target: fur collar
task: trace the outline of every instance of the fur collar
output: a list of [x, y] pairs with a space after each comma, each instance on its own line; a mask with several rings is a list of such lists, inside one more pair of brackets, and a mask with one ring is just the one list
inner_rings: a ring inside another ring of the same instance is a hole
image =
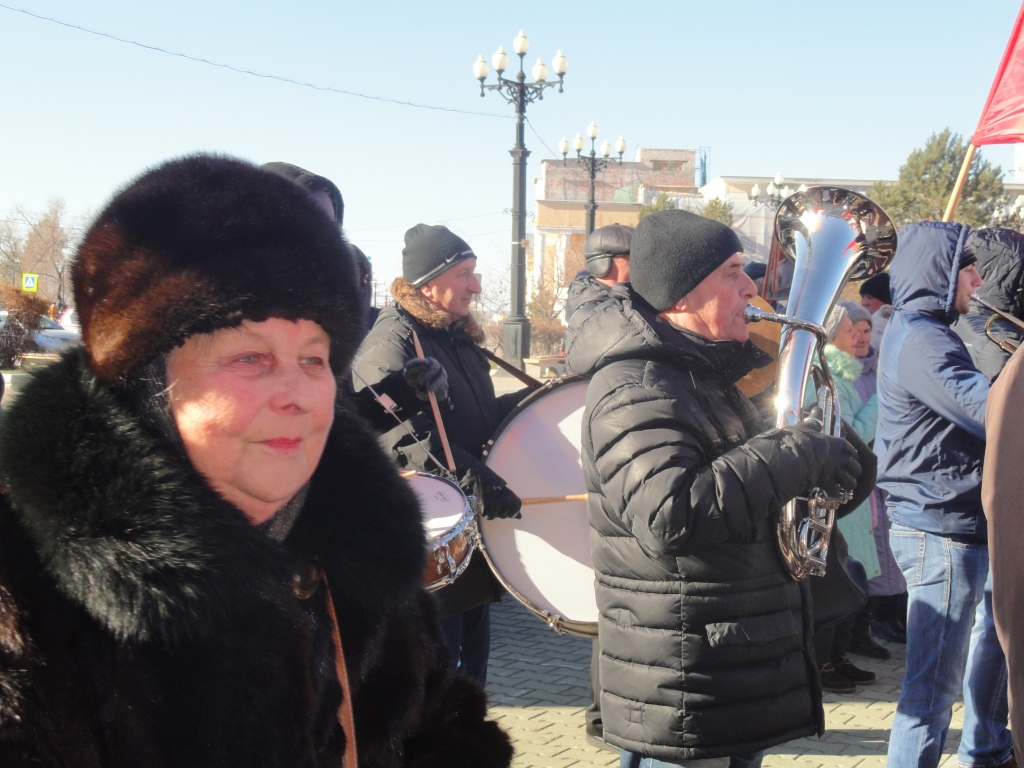
[[405, 311], [424, 327], [440, 330], [451, 328], [463, 330], [476, 344], [482, 344], [485, 340], [485, 334], [473, 315], [461, 318], [435, 306], [422, 296], [419, 291], [401, 277], [397, 277], [392, 284], [391, 291], [393, 297]]
[[420, 589], [426, 549], [416, 500], [361, 423], [342, 409], [337, 413], [325, 453], [312, 480], [304, 509], [284, 544], [277, 543], [248, 523], [243, 514], [216, 494], [190, 463], [144, 427], [115, 391], [101, 384], [90, 370], [85, 352], [78, 348], [33, 376], [0, 423], [0, 481], [9, 485], [10, 508], [0, 503], [0, 514], [14, 514], [58, 589], [121, 640], [172, 642], [209, 636], [226, 622], [270, 599], [290, 593], [290, 582], [299, 560], [318, 559], [327, 573], [341, 621], [343, 607], [356, 613], [355, 621], [382, 615], [386, 606], [405, 607]]
[[850, 382], [854, 381], [861, 375], [863, 367], [860, 361], [831, 344], [825, 346], [825, 358], [832, 373], [837, 378]]

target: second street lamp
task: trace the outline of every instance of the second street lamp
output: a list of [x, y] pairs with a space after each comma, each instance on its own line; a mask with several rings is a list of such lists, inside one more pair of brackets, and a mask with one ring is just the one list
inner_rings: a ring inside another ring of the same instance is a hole
[[513, 50], [520, 58], [519, 71], [514, 80], [502, 76], [508, 65], [508, 56], [501, 46], [491, 59], [497, 75], [496, 84], [485, 84], [489, 69], [481, 54], [473, 65], [474, 76], [480, 81], [481, 97], [489, 90], [496, 91], [516, 108], [516, 142], [510, 153], [513, 158], [513, 187], [510, 315], [504, 323], [503, 348], [505, 359], [521, 369], [530, 349], [530, 325], [525, 313], [526, 261], [525, 256], [527, 246], [525, 220], [528, 152], [524, 142], [525, 109], [530, 102], [543, 99], [543, 90], [557, 86], [560, 93], [568, 63], [560, 49], [552, 59], [552, 70], [558, 77], [557, 83], [547, 81], [549, 71], [540, 58], [530, 70], [535, 82], [526, 82], [524, 58], [529, 48], [529, 42], [522, 29], [513, 41]]
[[[593, 120], [587, 128], [587, 134], [592, 143], [590, 154], [586, 156], [582, 154], [584, 142], [581, 134], [577, 134], [573, 141], [572, 147], [577, 153], [576, 161], [585, 165], [589, 176], [589, 195], [586, 207], [586, 227], [588, 235], [594, 231], [596, 224], [596, 215], [597, 205], [595, 195], [596, 174], [607, 167], [611, 160], [612, 147], [607, 138], [603, 143], [601, 149], [602, 158], [598, 158], [596, 148], [596, 139], [598, 135], [598, 129]], [[624, 138], [620, 136], [615, 145], [615, 150], [618, 154], [618, 161], [620, 165], [627, 145]], [[559, 150], [563, 157], [563, 163], [567, 163], [567, 156], [569, 149], [569, 142], [563, 137], [559, 143]]]

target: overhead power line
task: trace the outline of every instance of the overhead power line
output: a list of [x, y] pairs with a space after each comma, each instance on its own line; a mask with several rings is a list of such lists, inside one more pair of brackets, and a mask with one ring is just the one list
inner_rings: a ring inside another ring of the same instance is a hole
[[431, 110], [504, 119], [513, 119], [511, 115], [475, 111], [413, 102], [320, 85], [283, 76], [261, 72], [221, 62], [217, 62], [204, 58], [121, 37], [105, 32], [92, 29], [51, 17], [44, 16], [27, 10], [0, 3], [0, 8], [23, 14], [36, 19], [59, 25], [64, 27], [155, 52], [196, 62], [242, 74], [304, 87], [319, 91], [328, 92], [399, 105]]

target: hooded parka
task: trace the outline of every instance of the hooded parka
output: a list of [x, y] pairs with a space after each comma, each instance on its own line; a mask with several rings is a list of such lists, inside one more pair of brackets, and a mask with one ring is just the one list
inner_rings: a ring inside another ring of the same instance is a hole
[[591, 376], [582, 426], [583, 465], [587, 487], [599, 615], [601, 702], [605, 741], [619, 747], [667, 761], [738, 755], [763, 749], [823, 730], [821, 695], [813, 652], [811, 604], [806, 582], [795, 582], [780, 563], [773, 520], [782, 503], [808, 488], [813, 458], [802, 456], [775, 431], [766, 434], [760, 414], [734, 384], [746, 372], [771, 360], [750, 343], [714, 342], [668, 325], [625, 284], [614, 286], [609, 299], [588, 313], [567, 353], [571, 371]]
[[989, 388], [988, 378], [976, 368], [961, 338], [950, 327], [958, 316], [955, 305], [961, 259], [970, 228], [963, 224], [927, 222], [907, 226], [899, 233], [899, 246], [890, 270], [894, 312], [885, 333], [879, 355], [878, 390], [878, 424], [874, 446], [878, 457], [878, 486], [888, 493], [887, 506], [891, 521], [913, 529], [983, 544], [987, 536], [980, 491], [985, 438], [984, 420]]

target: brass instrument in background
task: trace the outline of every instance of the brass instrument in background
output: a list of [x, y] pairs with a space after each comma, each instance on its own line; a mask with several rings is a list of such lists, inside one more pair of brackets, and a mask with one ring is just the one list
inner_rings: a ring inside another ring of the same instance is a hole
[[[782, 427], [800, 422], [807, 379], [813, 373], [823, 416], [822, 432], [829, 435], [840, 435], [841, 417], [837, 392], [823, 354], [825, 339], [823, 326], [848, 280], [862, 280], [884, 269], [896, 249], [896, 229], [882, 208], [864, 196], [843, 188], [820, 186], [793, 195], [782, 203], [775, 218], [775, 235], [779, 251], [794, 264], [786, 315], [767, 313], [750, 306], [745, 314], [748, 321], [767, 320], [783, 324], [779, 350], [776, 400], [777, 426]], [[828, 547], [836, 509], [850, 497], [846, 492], [835, 498], [814, 487], [807, 494], [786, 504], [777, 525], [777, 536], [782, 558], [794, 579], [799, 580], [809, 575], [824, 576]]]
[[1006, 353], [1012, 355], [1018, 349], [1018, 343], [1006, 339], [998, 339], [992, 334], [991, 327], [994, 321], [999, 318], [1007, 321], [1024, 331], [1024, 322], [1012, 315], [1004, 311], [997, 308], [977, 295], [972, 293], [970, 298], [995, 314], [988, 320], [985, 326], [985, 333], [989, 340], [996, 344]]

